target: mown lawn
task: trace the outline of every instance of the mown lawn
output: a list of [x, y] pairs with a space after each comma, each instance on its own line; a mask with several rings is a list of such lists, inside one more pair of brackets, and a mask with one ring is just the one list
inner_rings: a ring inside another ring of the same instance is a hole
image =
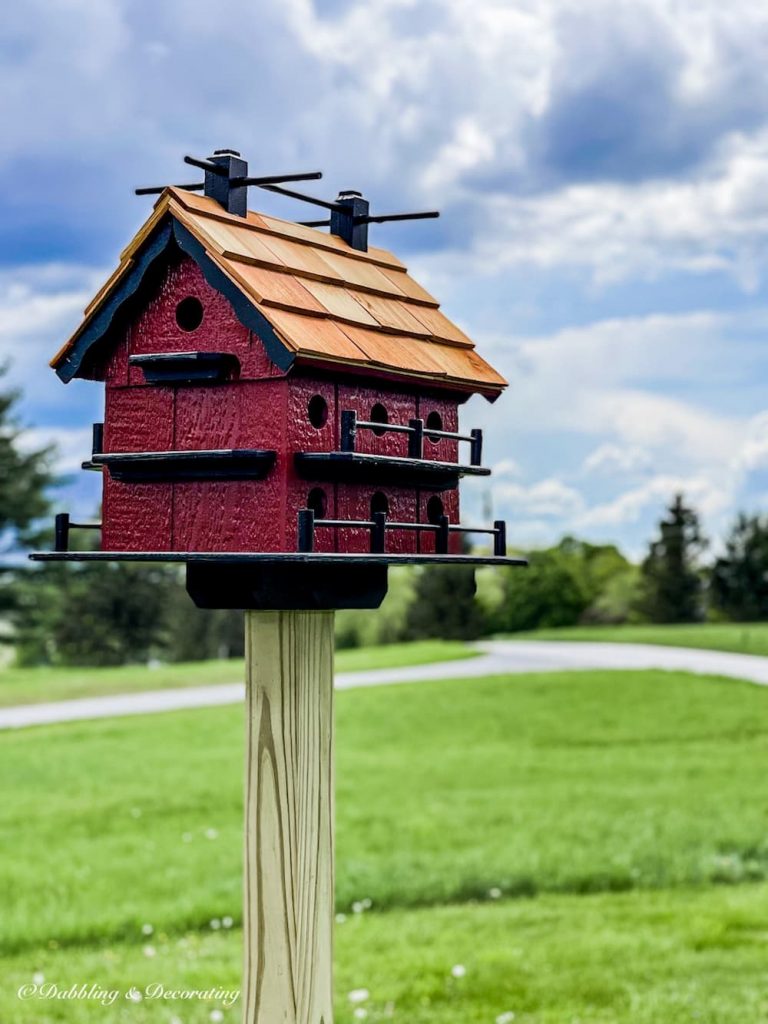
[[[335, 927], [335, 1024], [400, 1022], [406, 1024], [582, 1024], [764, 1024], [768, 1019], [768, 996], [765, 980], [768, 884], [750, 886], [583, 896], [542, 896], [535, 899], [351, 916]], [[111, 1024], [209, 1024], [212, 1019], [239, 1024], [241, 932], [209, 928], [180, 935], [157, 934], [114, 945], [52, 950], [44, 948], [4, 960], [0, 992], [0, 1019], [16, 1024], [90, 1024], [95, 1021]], [[17, 991], [36, 977], [41, 985], [55, 984], [65, 991], [73, 984], [97, 981], [103, 990], [116, 993], [112, 1007], [95, 1001], [18, 1000]], [[157, 983], [168, 989], [222, 989], [228, 994], [206, 1000], [162, 1000]], [[132, 987], [145, 996], [139, 1003], [124, 998]], [[465, 968], [463, 977], [454, 977], [455, 968]], [[349, 997], [367, 991], [358, 1003]]]
[[[56, 667], [18, 668], [11, 666], [0, 669], [0, 706], [6, 706], [72, 699], [110, 694], [237, 682], [244, 680], [244, 663], [240, 658], [154, 666], [134, 665], [111, 668]], [[433, 640], [341, 650], [336, 653], [336, 671], [341, 672], [397, 667], [460, 659], [476, 656], [478, 651], [461, 642]]]
[[[740, 1024], [767, 1021], [768, 813], [764, 782], [768, 763], [768, 692], [737, 682], [650, 671], [551, 674], [385, 687], [337, 694], [337, 909], [348, 916], [338, 929], [338, 1022], [353, 1021], [347, 991], [368, 988], [368, 1019], [432, 1024], [523, 1021], [544, 1024], [705, 1021]], [[0, 977], [0, 1021], [205, 1021], [213, 1005], [143, 1003], [104, 1010], [72, 1001], [18, 1003], [14, 989], [38, 970], [57, 982], [236, 985], [239, 973], [242, 764], [242, 709], [229, 707], [0, 733], [0, 893], [0, 945], [6, 958]], [[371, 900], [371, 911], [352, 914], [354, 902]], [[464, 978], [450, 974], [457, 964], [467, 969]], [[233, 929], [210, 928], [227, 917]]]
[[575, 626], [509, 634], [505, 639], [538, 640], [599, 641], [622, 643], [642, 643], [718, 650], [764, 656], [768, 655], [768, 622], [752, 623], [735, 623], [663, 625]]

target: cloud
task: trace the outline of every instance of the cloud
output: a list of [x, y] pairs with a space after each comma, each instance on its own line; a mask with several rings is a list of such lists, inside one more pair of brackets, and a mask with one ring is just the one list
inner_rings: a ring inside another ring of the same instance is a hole
[[[753, 378], [768, 374], [768, 354], [763, 339], [768, 313], [754, 310], [743, 315], [700, 312], [608, 320], [559, 330], [545, 336], [481, 341], [482, 348], [512, 383], [508, 392], [485, 416], [497, 440], [557, 433], [644, 450], [658, 467], [674, 459], [702, 465], [727, 459], [740, 442], [750, 410], [730, 412], [730, 395], [737, 386], [747, 391]], [[763, 402], [761, 393], [752, 400]]]
[[652, 460], [648, 452], [638, 446], [623, 446], [608, 442], [601, 445], [590, 453], [582, 463], [582, 471], [587, 475], [593, 474], [610, 476], [623, 475], [632, 475], [648, 471], [652, 465]]
[[[297, 170], [319, 164], [328, 172], [325, 194], [339, 187], [362, 186], [380, 207], [441, 206], [446, 216], [441, 222], [379, 230], [402, 248], [452, 248], [486, 261], [489, 270], [507, 266], [575, 266], [604, 281], [671, 267], [693, 272], [725, 267], [751, 285], [761, 258], [766, 170], [764, 54], [768, 12], [747, 0], [734, 0], [725, 8], [714, 0], [647, 0], [642, 4], [560, 0], [538, 3], [476, 0], [469, 18], [465, 0], [369, 0], [364, 4], [322, 4], [304, 0], [231, 1], [226, 15], [199, 0], [125, 4], [122, 0], [75, 0], [66, 6], [35, 0], [2, 20], [0, 43], [10, 55], [0, 71], [7, 112], [0, 194], [9, 196], [0, 234], [17, 257], [36, 260], [44, 253], [95, 255], [118, 246], [147, 206], [128, 197], [134, 184], [179, 180], [182, 154], [227, 145], [241, 148], [261, 171]], [[300, 217], [296, 204], [260, 193], [256, 205]]]
[[741, 311], [618, 318], [556, 331], [546, 336], [517, 338], [506, 344], [493, 337], [483, 347], [512, 383], [508, 393], [492, 408], [471, 407], [464, 418], [480, 416], [486, 430], [489, 461], [513, 458], [519, 473], [510, 480], [492, 480], [495, 503], [513, 518], [510, 533], [514, 537], [517, 522], [537, 517], [549, 526], [546, 537], [550, 543], [566, 532], [577, 532], [596, 540], [617, 540], [637, 552], [639, 538], [650, 536], [666, 502], [680, 490], [704, 516], [705, 528], [713, 535], [723, 531], [737, 507], [751, 507], [765, 490], [768, 461], [768, 416], [764, 382], [768, 374], [768, 350], [765, 345], [768, 311], [758, 308]]
[[578, 530], [632, 523], [638, 523], [643, 513], [657, 514], [675, 494], [681, 494], [697, 511], [710, 520], [729, 509], [732, 498], [729, 488], [724, 488], [715, 480], [706, 476], [692, 477], [664, 475], [657, 475], [642, 485], [623, 492], [611, 501], [595, 505], [580, 515], [574, 524]]
[[81, 471], [81, 465], [90, 452], [92, 437], [90, 428], [77, 427], [73, 428], [54, 427], [56, 428], [29, 428], [21, 433], [18, 440], [21, 450], [27, 452], [37, 451], [51, 446], [57, 451], [56, 470], [58, 474], [69, 474]]
[[581, 513], [584, 507], [584, 499], [578, 491], [557, 479], [551, 478], [528, 485], [509, 483], [502, 483], [494, 487], [493, 494], [501, 509], [515, 519], [522, 517], [537, 517], [541, 519], [569, 519]]

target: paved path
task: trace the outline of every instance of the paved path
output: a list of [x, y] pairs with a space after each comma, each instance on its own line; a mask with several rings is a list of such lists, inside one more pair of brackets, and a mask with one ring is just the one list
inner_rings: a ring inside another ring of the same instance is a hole
[[[618, 644], [585, 642], [495, 641], [478, 644], [482, 653], [476, 658], [417, 666], [338, 674], [335, 687], [342, 689], [435, 679], [480, 677], [500, 674], [593, 669], [664, 669], [730, 677], [768, 686], [768, 658], [723, 652], [636, 644]], [[0, 709], [0, 730], [61, 722], [233, 704], [243, 700], [244, 684], [236, 683], [97, 697]]]

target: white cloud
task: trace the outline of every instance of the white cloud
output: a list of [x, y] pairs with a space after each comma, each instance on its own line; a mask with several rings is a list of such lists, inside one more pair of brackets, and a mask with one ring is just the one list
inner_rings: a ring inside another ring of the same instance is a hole
[[64, 342], [81, 318], [83, 309], [90, 300], [104, 275], [92, 269], [58, 264], [44, 264], [0, 270], [0, 359], [9, 361], [15, 379], [29, 381], [31, 375], [35, 378]]
[[575, 523], [576, 529], [584, 529], [635, 523], [639, 521], [643, 513], [657, 513], [676, 494], [682, 494], [693, 507], [711, 522], [714, 517], [730, 508], [732, 495], [729, 488], [720, 486], [716, 480], [705, 476], [693, 477], [658, 475], [642, 485], [623, 492], [611, 501], [595, 505], [578, 517]]
[[489, 228], [475, 244], [474, 253], [491, 274], [504, 267], [585, 268], [601, 284], [633, 276], [654, 278], [663, 272], [684, 271], [697, 274], [712, 271], [726, 271], [736, 277], [746, 291], [757, 288], [766, 261], [768, 213], [764, 198], [768, 187], [768, 130], [748, 134], [736, 133], [723, 139], [716, 154], [690, 177], [629, 183], [603, 182], [572, 184], [538, 196], [493, 195], [483, 203]]
[[56, 467], [57, 473], [66, 474], [80, 472], [82, 463], [90, 455], [92, 436], [90, 428], [67, 428], [63, 427], [47, 428], [38, 427], [25, 430], [19, 437], [19, 446], [23, 451], [30, 452], [52, 446], [57, 451]]
[[[41, 191], [35, 167], [57, 167], [58, 177], [45, 177], [46, 211], [73, 230], [112, 219], [126, 224], [141, 207], [114, 202], [142, 180], [173, 180], [181, 172], [180, 156], [186, 149], [236, 144], [264, 170], [280, 170], [287, 160], [323, 164], [330, 178], [325, 190], [360, 185], [380, 204], [420, 203], [443, 206], [450, 245], [496, 272], [502, 267], [580, 267], [601, 281], [677, 268], [692, 272], [725, 267], [749, 287], [759, 278], [768, 216], [763, 202], [768, 178], [763, 71], [768, 10], [744, 0], [646, 0], [641, 4], [561, 0], [475, 0], [470, 18], [464, 0], [378, 0], [329, 6], [307, 0], [233, 1], [222, 19], [219, 9], [196, 0], [127, 4], [113, 0], [77, 0], [65, 6], [34, 1], [8, 13], [0, 30], [15, 57], [0, 68], [0, 82], [7, 109], [3, 166], [30, 218], [38, 215]], [[262, 193], [258, 202], [292, 215], [297, 207]], [[32, 162], [21, 182], [14, 170], [32, 154]]]
[[[731, 388], [747, 385], [754, 373], [768, 372], [768, 354], [760, 337], [768, 321], [765, 313], [723, 314], [697, 313], [617, 319], [561, 330], [547, 336], [516, 339], [505, 343], [493, 338], [481, 347], [513, 383], [508, 392], [491, 410], [477, 410], [493, 428], [490, 437], [510, 439], [560, 432], [645, 452], [657, 467], [673, 458], [700, 466], [729, 458], [742, 439], [747, 415], [716, 412], [718, 402], [709, 397], [708, 404], [675, 394], [694, 385], [696, 396], [715, 390], [723, 397]], [[744, 355], [743, 364], [734, 378], [734, 351]]]
[[735, 453], [734, 462], [736, 467], [747, 472], [768, 467], [768, 411], [754, 417], [748, 425], [747, 436], [739, 450]]
[[516, 478], [520, 476], [522, 471], [518, 463], [514, 460], [510, 458], [505, 458], [495, 463], [492, 468], [493, 478], [499, 480], [508, 477]]
[[578, 491], [557, 479], [551, 478], [528, 485], [509, 483], [503, 483], [494, 487], [494, 498], [501, 510], [513, 518], [530, 517], [569, 519], [581, 513], [584, 507], [584, 499]]
[[644, 472], [650, 469], [652, 465], [652, 459], [646, 450], [636, 446], [630, 446], [607, 442], [594, 449], [585, 459], [582, 464], [582, 471], [587, 475], [593, 474], [610, 476], [623, 475], [631, 475]]

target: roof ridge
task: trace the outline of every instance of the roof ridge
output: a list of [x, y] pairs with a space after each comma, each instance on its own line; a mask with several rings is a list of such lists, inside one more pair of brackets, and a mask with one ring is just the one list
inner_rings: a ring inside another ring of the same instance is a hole
[[[210, 208], [205, 199], [169, 185], [156, 203], [156, 207], [168, 193], [185, 208], [201, 216], [220, 221], [240, 229], [245, 228], [259, 233], [280, 237], [306, 246], [325, 249], [340, 256], [407, 273], [407, 266], [392, 253], [379, 247], [371, 247], [364, 251], [354, 249], [335, 237], [286, 219], [249, 209], [245, 218], [230, 214], [222, 208]], [[289, 230], [279, 230], [266, 223], [260, 224], [254, 222], [251, 217], [284, 225]], [[313, 236], [307, 236], [297, 229], [313, 232]]]

